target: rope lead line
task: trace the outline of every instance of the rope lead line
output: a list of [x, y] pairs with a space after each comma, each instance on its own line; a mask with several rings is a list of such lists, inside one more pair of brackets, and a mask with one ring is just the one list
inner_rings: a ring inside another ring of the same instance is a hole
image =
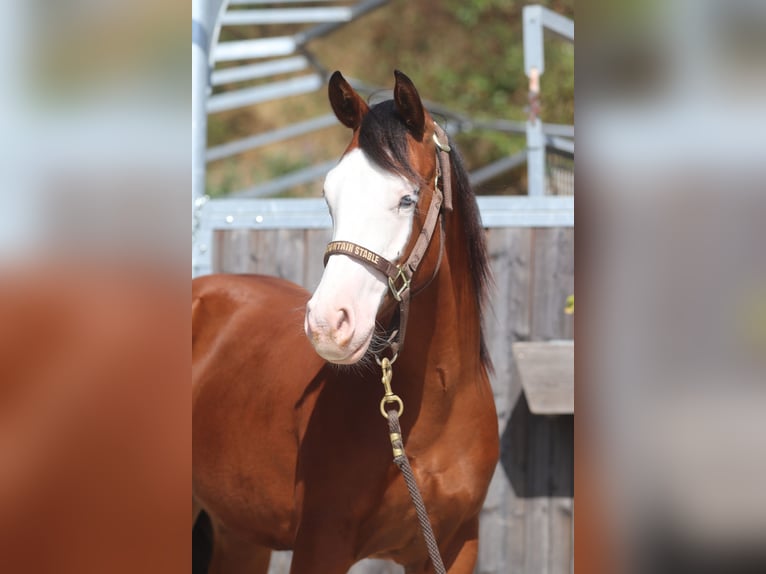
[[[395, 463], [401, 471], [411, 498], [416, 510], [422, 535], [425, 541], [431, 561], [437, 574], [446, 574], [446, 573], [427, 511], [408, 458], [405, 453], [399, 419], [404, 409], [403, 400], [394, 394], [391, 388], [392, 374], [392, 362], [396, 360], [396, 355], [392, 361], [387, 358], [376, 359], [382, 370], [382, 381], [385, 390], [380, 405], [381, 414], [388, 420], [389, 428], [389, 434]], [[398, 409], [386, 409], [386, 404], [394, 403], [398, 405]]]
[[431, 561], [437, 574], [447, 574], [440, 555], [438, 547], [423, 499], [418, 487], [409, 461], [404, 451], [398, 414], [397, 410], [391, 409], [388, 413], [389, 431], [394, 454], [394, 461], [401, 471], [411, 498], [416, 510], [421, 531], [426, 544]]

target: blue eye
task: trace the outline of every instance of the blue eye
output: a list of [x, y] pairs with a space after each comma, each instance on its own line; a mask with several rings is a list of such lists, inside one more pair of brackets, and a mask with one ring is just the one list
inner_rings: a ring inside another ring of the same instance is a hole
[[400, 210], [401, 209], [405, 209], [414, 205], [416, 201], [414, 197], [410, 195], [405, 195], [405, 196], [401, 198], [399, 205]]

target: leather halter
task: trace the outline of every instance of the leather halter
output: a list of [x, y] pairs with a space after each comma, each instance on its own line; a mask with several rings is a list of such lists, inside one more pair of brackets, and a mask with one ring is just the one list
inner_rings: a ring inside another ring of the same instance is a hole
[[[406, 330], [410, 299], [413, 295], [411, 288], [412, 279], [424, 257], [439, 221], [443, 206], [446, 211], [452, 211], [451, 169], [449, 157], [450, 148], [446, 134], [438, 124], [434, 124], [433, 140], [437, 150], [437, 160], [436, 175], [431, 202], [418, 238], [406, 261], [397, 265], [378, 254], [355, 243], [346, 241], [332, 241], [327, 246], [324, 257], [325, 267], [331, 255], [345, 255], [383, 274], [388, 280], [388, 284], [392, 295], [399, 305], [399, 321], [398, 329], [393, 329], [387, 341], [395, 358], [403, 344]], [[439, 260], [434, 276], [438, 271], [444, 246], [442, 226], [442, 239], [440, 247]], [[439, 187], [438, 182], [441, 177], [443, 184], [443, 192]]]

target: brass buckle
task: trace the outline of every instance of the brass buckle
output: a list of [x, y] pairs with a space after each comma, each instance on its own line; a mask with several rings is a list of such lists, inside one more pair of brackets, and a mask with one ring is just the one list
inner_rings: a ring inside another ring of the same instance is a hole
[[448, 143], [444, 144], [440, 142], [435, 132], [432, 136], [434, 142], [437, 147], [441, 150], [448, 153], [451, 152], [451, 148]]
[[[405, 274], [401, 266], [397, 266], [398, 274], [393, 278], [389, 277], [388, 281], [391, 292], [396, 301], [401, 301], [401, 297], [404, 292], [410, 287], [410, 281]], [[396, 287], [396, 282], [400, 280], [401, 279], [402, 283], [401, 287]]]
[[[402, 400], [398, 395], [394, 394], [391, 387], [392, 375], [392, 362], [388, 358], [384, 358], [378, 361], [382, 370], [382, 377], [381, 381], [384, 386], [384, 395], [380, 402], [379, 408], [383, 417], [387, 419], [389, 418], [386, 408], [386, 404], [395, 403], [398, 407], [398, 416], [401, 416], [404, 410], [404, 405]], [[402, 453], [395, 452], [400, 449], [396, 448], [394, 453], [396, 457]], [[392, 360], [396, 361], [396, 355]], [[392, 436], [392, 442], [394, 440]]]

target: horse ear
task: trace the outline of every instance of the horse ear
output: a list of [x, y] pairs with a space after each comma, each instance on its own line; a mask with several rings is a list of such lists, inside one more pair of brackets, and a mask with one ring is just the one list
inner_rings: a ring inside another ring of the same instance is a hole
[[367, 103], [359, 96], [341, 74], [339, 71], [335, 71], [332, 75], [329, 81], [328, 92], [330, 102], [333, 110], [336, 116], [342, 124], [355, 131], [360, 125], [363, 118], [369, 110]]
[[396, 80], [394, 91], [394, 100], [397, 109], [411, 133], [418, 140], [422, 140], [425, 129], [425, 111], [418, 92], [413, 83], [405, 74], [395, 69], [394, 73]]

